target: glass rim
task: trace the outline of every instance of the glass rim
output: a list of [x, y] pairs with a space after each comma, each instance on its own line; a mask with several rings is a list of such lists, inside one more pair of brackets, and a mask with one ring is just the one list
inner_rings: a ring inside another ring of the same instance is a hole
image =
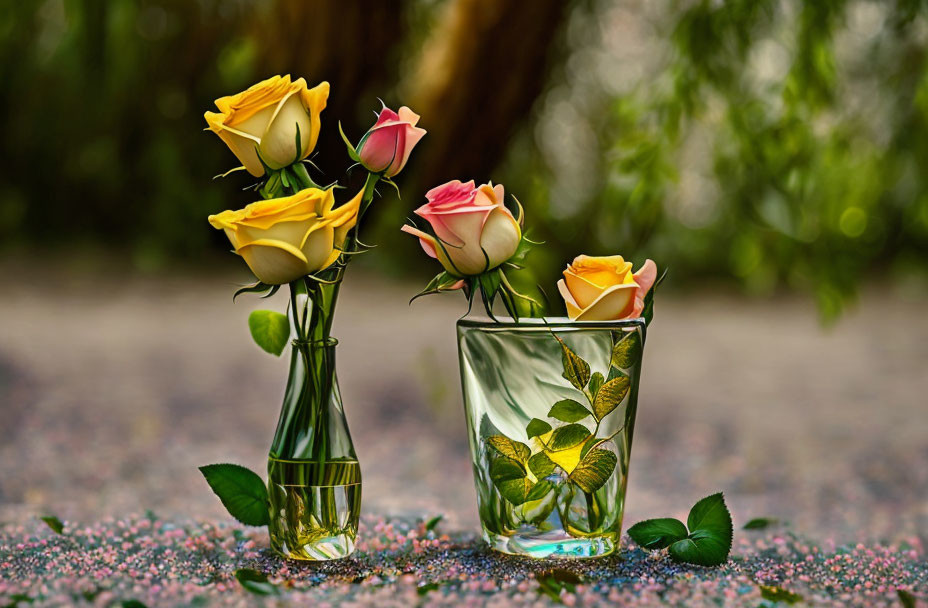
[[571, 320], [567, 317], [522, 317], [518, 322], [509, 317], [497, 316], [498, 321], [488, 317], [464, 317], [459, 319], [456, 324], [459, 327], [486, 329], [522, 329], [529, 330], [568, 329], [616, 329], [640, 327], [644, 328], [646, 324], [644, 317], [639, 317], [619, 320], [605, 321], [577, 321]]

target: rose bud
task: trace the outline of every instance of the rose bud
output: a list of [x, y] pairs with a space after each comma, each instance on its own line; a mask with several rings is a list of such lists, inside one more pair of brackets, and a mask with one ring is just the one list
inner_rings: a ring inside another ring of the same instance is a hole
[[362, 139], [357, 150], [362, 165], [371, 173], [380, 173], [386, 177], [393, 177], [403, 169], [412, 150], [425, 134], [425, 130], [415, 126], [420, 117], [407, 107], [400, 107], [398, 114], [385, 106], [379, 114], [376, 122]]

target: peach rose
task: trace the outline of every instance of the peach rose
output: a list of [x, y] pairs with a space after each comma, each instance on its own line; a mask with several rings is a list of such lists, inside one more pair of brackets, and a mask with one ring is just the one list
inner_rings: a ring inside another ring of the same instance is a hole
[[644, 298], [655, 282], [657, 275], [657, 266], [649, 258], [635, 274], [631, 272], [632, 264], [624, 260], [622, 256], [596, 257], [581, 255], [576, 257], [563, 273], [564, 278], [558, 281], [558, 289], [566, 304], [568, 315], [572, 320], [591, 321], [607, 321], [639, 317], [644, 307]]
[[426, 133], [424, 129], [415, 127], [420, 117], [406, 106], [401, 107], [397, 113], [384, 106], [378, 116], [378, 120], [362, 139], [357, 150], [362, 165], [371, 173], [380, 173], [389, 178], [399, 173], [405, 165], [412, 150]]
[[521, 228], [511, 213], [504, 205], [504, 189], [502, 185], [485, 184], [475, 188], [473, 179], [466, 183], [454, 180], [429, 191], [426, 195], [428, 202], [416, 210], [416, 214], [428, 221], [435, 233], [435, 237], [408, 225], [402, 227], [403, 231], [418, 237], [421, 245], [428, 255], [439, 260], [449, 274], [459, 277], [479, 275], [505, 262], [515, 254], [522, 237]]

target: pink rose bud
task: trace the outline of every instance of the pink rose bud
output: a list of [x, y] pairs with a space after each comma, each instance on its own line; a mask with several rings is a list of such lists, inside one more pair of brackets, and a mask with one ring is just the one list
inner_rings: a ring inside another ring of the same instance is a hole
[[384, 106], [378, 116], [378, 120], [362, 139], [357, 150], [362, 165], [371, 173], [381, 173], [386, 177], [393, 177], [403, 169], [413, 148], [427, 132], [415, 126], [420, 117], [406, 106], [401, 107], [398, 113]]

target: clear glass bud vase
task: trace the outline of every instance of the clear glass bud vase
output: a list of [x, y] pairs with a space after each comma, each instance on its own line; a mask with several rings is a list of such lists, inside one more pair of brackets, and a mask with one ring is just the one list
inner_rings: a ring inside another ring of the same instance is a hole
[[479, 513], [484, 539], [497, 551], [539, 558], [581, 558], [607, 555], [619, 547], [645, 331], [643, 319], [612, 322], [570, 322], [565, 319], [522, 319], [520, 323], [484, 321], [466, 318], [458, 322], [458, 343], [469, 440], [472, 454]]
[[329, 560], [347, 556], [354, 550], [360, 514], [361, 492], [360, 468], [344, 414], [336, 375], [335, 360], [336, 340], [328, 336], [341, 276], [333, 284], [315, 284], [301, 281], [291, 284], [290, 318], [292, 345], [289, 377], [277, 428], [269, 453], [268, 468], [268, 486], [270, 502], [270, 518], [269, 531], [272, 548], [286, 558], [301, 560]]

